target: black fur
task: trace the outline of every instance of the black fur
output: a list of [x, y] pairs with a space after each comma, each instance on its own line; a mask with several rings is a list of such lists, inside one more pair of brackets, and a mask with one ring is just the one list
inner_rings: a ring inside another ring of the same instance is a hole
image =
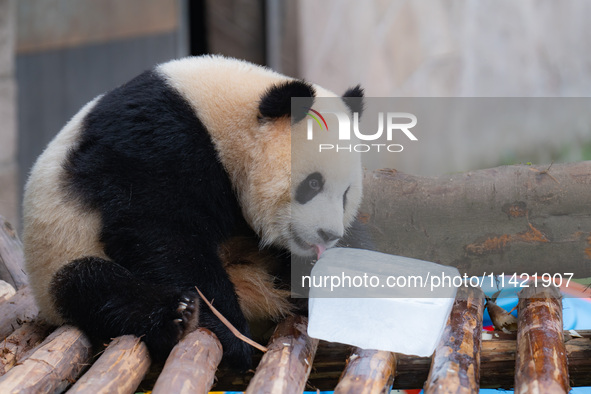
[[[173, 287], [143, 281], [119, 264], [94, 257], [88, 257], [73, 261], [63, 267], [55, 274], [51, 284], [54, 300], [59, 307], [58, 311], [63, 317], [79, 326], [88, 336], [97, 341], [104, 340], [126, 334], [133, 334], [143, 339], [149, 347], [152, 357], [157, 360], [164, 360], [171, 348], [181, 337], [185, 331], [196, 327], [197, 321], [195, 299], [197, 295], [196, 291], [177, 289]], [[183, 301], [188, 306], [183, 309], [179, 307]], [[152, 311], [148, 316], [145, 311]]]
[[348, 106], [351, 112], [358, 112], [361, 118], [364, 108], [363, 98], [364, 96], [364, 91], [359, 84], [356, 86], [348, 89], [343, 95], [343, 99], [344, 103]]
[[[242, 215], [228, 176], [218, 158], [209, 134], [188, 103], [155, 72], [146, 72], [137, 78], [105, 95], [85, 118], [79, 145], [71, 151], [64, 165], [67, 177], [63, 187], [67, 195], [78, 200], [90, 209], [99, 211], [102, 218], [101, 240], [111, 262], [93, 260], [72, 262], [55, 277], [53, 291], [62, 314], [95, 337], [104, 339], [123, 334], [143, 335], [153, 355], [158, 359], [167, 354], [182, 334], [183, 328], [172, 322], [179, 317], [177, 312], [178, 302], [184, 297], [194, 298], [194, 286], [198, 287], [220, 312], [242, 332], [248, 336], [248, 326], [238, 304], [234, 288], [222, 266], [216, 248], [230, 233]], [[250, 365], [251, 348], [235, 337], [204, 304], [200, 309], [199, 325], [211, 329], [221, 341], [226, 359], [244, 369]]]
[[[259, 106], [259, 111], [263, 118], [275, 118], [292, 116], [292, 121], [295, 123], [303, 119], [306, 115], [307, 109], [312, 106], [315, 93], [314, 88], [308, 83], [298, 80], [291, 80], [276, 85], [267, 90], [261, 99]], [[296, 97], [307, 98], [312, 98], [307, 103], [307, 108], [303, 107], [292, 114], [291, 99]]]
[[312, 199], [322, 191], [325, 182], [322, 174], [318, 172], [314, 172], [306, 177], [306, 179], [299, 184], [296, 189], [295, 198], [297, 202], [301, 204], [305, 204]]

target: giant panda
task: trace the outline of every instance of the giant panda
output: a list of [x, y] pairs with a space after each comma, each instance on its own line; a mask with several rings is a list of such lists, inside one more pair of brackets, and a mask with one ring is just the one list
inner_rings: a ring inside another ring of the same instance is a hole
[[[251, 348], [234, 336], [205, 305], [200, 307], [195, 285], [240, 332], [249, 335], [247, 317], [284, 313], [290, 308], [285, 302], [286, 293], [272, 287], [272, 278], [266, 277], [265, 268], [236, 264], [241, 246], [232, 239], [245, 227], [255, 235], [261, 247], [272, 247], [309, 258], [336, 244], [353, 222], [361, 199], [361, 165], [357, 160], [320, 159], [316, 156], [294, 169], [290, 162], [292, 148], [304, 143], [304, 114], [291, 114], [291, 97], [307, 97], [315, 110], [322, 111], [313, 100], [319, 97], [339, 97], [324, 88], [239, 60], [219, 56], [187, 57], [164, 63], [86, 104], [61, 130], [34, 164], [25, 188], [23, 241], [30, 284], [43, 317], [52, 324], [74, 323], [96, 342], [128, 333], [143, 338], [153, 358], [162, 360], [183, 335], [198, 326], [212, 330], [221, 342], [226, 360], [239, 367], [249, 367]], [[364, 96], [359, 85], [335, 100], [332, 110], [351, 111], [351, 98]], [[262, 280], [262, 291], [247, 277], [251, 274]], [[273, 305], [256, 309], [270, 298]]]

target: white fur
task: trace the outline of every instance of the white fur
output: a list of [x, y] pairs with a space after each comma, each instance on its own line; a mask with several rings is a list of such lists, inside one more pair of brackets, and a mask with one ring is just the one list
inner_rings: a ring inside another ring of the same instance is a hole
[[49, 290], [50, 282], [55, 272], [72, 260], [86, 256], [94, 256], [107, 259], [99, 240], [101, 221], [98, 214], [83, 208], [74, 198], [65, 194], [61, 186], [64, 181], [64, 171], [62, 167], [69, 150], [77, 144], [83, 118], [94, 106], [99, 99], [96, 98], [81, 109], [65, 126], [59, 134], [55, 137], [35, 163], [25, 188], [24, 201], [24, 225], [23, 240], [25, 256], [25, 266], [34, 295], [44, 317], [53, 324], [62, 324], [62, 320], [55, 310]]

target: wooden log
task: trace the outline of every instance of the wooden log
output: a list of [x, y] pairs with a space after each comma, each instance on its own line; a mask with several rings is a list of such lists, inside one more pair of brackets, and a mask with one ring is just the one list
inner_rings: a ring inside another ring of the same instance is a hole
[[435, 351], [429, 375], [424, 388], [424, 393], [469, 393], [478, 392], [480, 379], [480, 351], [482, 328], [482, 322], [484, 306], [484, 293], [479, 288], [465, 287], [460, 287], [449, 318], [439, 343]]
[[345, 368], [338, 384], [334, 390], [335, 394], [343, 394], [347, 393], [354, 394], [362, 393], [373, 394], [388, 394], [390, 393], [396, 370], [396, 355], [390, 352], [355, 348], [348, 360]]
[[16, 289], [20, 289], [28, 284], [27, 276], [24, 270], [24, 256], [21, 242], [17, 235], [15, 230], [11, 224], [6, 221], [4, 217], [0, 216], [0, 266], [4, 267], [7, 270], [1, 278], [13, 285]]
[[571, 387], [582, 386], [591, 386], [591, 334], [590, 337], [574, 338], [568, 338], [565, 344], [567, 355]]
[[12, 285], [6, 281], [0, 280], [0, 303], [10, 298], [17, 293], [16, 292], [16, 291]]
[[291, 316], [279, 324], [270, 340], [267, 353], [265, 353], [260, 362], [255, 373], [246, 390], [246, 394], [302, 393], [308, 379], [319, 340], [310, 338], [307, 334], [307, 319], [301, 316]]
[[222, 347], [214, 333], [204, 328], [200, 328], [185, 336], [173, 349], [165, 364], [163, 369], [153, 389], [153, 394], [182, 393], [208, 393], [214, 381], [216, 369], [222, 357]]
[[591, 216], [588, 211], [591, 204], [591, 161], [540, 166], [516, 165], [434, 177], [413, 176], [392, 170], [368, 171], [364, 177], [364, 197], [360, 211], [360, 219], [368, 225], [378, 251], [421, 259], [458, 267], [461, 272], [479, 276], [494, 266], [494, 274], [507, 273], [559, 273], [572, 272], [579, 278], [591, 277]]
[[0, 378], [0, 393], [36, 393], [47, 392], [56, 393], [63, 392], [89, 364], [92, 355], [90, 342], [80, 330], [70, 326], [62, 326], [55, 331], [43, 342], [39, 348], [20, 364], [13, 368]]
[[26, 323], [5, 339], [0, 350], [0, 376], [2, 376], [18, 363], [22, 362], [36, 346], [40, 344], [50, 332], [51, 326], [41, 321], [35, 321]]
[[76, 383], [67, 393], [102, 393], [106, 394], [111, 393], [116, 393], [120, 394], [133, 393], [140, 383], [147, 372], [151, 363], [148, 351], [146, 345], [138, 338], [131, 335], [126, 335], [114, 339], [108, 346], [100, 357], [92, 366]]
[[543, 287], [541, 282], [531, 281], [519, 294], [517, 348], [515, 380], [515, 390], [516, 394], [536, 392], [568, 393], [570, 389], [567, 362], [567, 352], [564, 344], [561, 294], [555, 286]]
[[[511, 389], [514, 384], [516, 344], [516, 334], [506, 334], [502, 332], [484, 332], [481, 344], [480, 383], [480, 388], [492, 388]], [[351, 346], [320, 341], [314, 360], [314, 365], [309, 377], [310, 386], [323, 390], [333, 390], [338, 383], [343, 370], [346, 366], [347, 357], [351, 354]], [[565, 330], [565, 345], [568, 356], [570, 381], [572, 387], [585, 386], [591, 386], [591, 330], [577, 330], [581, 338], [569, 336]], [[397, 358], [396, 377], [393, 384], [393, 389], [414, 389], [421, 388], [427, 379], [431, 363], [431, 358], [402, 355], [398, 354]], [[229, 391], [242, 390], [248, 382], [249, 377], [244, 374], [237, 374], [226, 367], [221, 367], [216, 375], [218, 379], [216, 389]]]
[[0, 305], [0, 338], [5, 338], [24, 323], [32, 321], [38, 314], [38, 309], [31, 292], [30, 288], [27, 286], [18, 290], [16, 294], [9, 299], [1, 302]]

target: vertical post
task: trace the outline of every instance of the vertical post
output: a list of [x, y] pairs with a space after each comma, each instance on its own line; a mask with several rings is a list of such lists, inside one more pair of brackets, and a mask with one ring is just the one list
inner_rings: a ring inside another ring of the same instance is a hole
[[208, 393], [214, 381], [216, 369], [222, 357], [222, 347], [215, 334], [204, 328], [199, 328], [185, 336], [173, 349], [153, 389], [154, 394], [163, 393]]
[[280, 393], [289, 394], [303, 393], [312, 365], [319, 340], [310, 338], [307, 334], [307, 319], [301, 316], [289, 317], [278, 325], [270, 341], [267, 352], [261, 360], [255, 374], [247, 388], [246, 394]]
[[433, 356], [431, 368], [424, 389], [425, 393], [438, 393], [442, 392], [459, 393], [473, 393], [479, 391], [480, 371], [480, 354], [483, 312], [484, 308], [484, 295], [479, 288], [461, 287], [458, 291], [452, 310], [440, 342]]
[[389, 394], [391, 389], [396, 371], [396, 354], [387, 351], [369, 350], [355, 348], [352, 352], [348, 360], [344, 371], [335, 390], [335, 394], [343, 394], [347, 393], [354, 394], [366, 394], [378, 393]]
[[554, 393], [568, 393], [570, 388], [566, 352], [564, 343], [561, 296], [559, 290], [553, 285], [549, 287], [543, 287], [542, 282], [530, 281], [527, 285], [519, 294], [517, 347], [515, 381], [515, 393], [549, 392]]

